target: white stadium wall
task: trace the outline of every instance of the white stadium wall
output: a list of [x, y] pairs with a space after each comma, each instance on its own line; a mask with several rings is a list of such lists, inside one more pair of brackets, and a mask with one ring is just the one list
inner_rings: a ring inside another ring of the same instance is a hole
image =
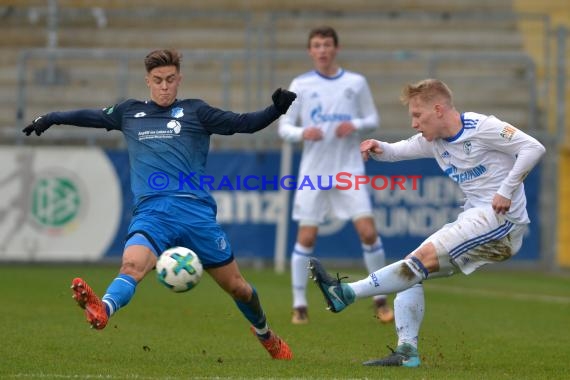
[[[133, 206], [130, 188], [128, 154], [123, 150], [105, 150], [96, 148], [40, 147], [4, 147], [0, 148], [0, 244], [0, 262], [94, 262], [120, 260]], [[224, 152], [211, 152], [208, 160], [207, 171], [211, 191], [218, 204], [218, 220], [226, 231], [234, 253], [238, 259], [285, 261], [294, 244], [297, 226], [290, 218], [290, 204], [295, 188], [289, 180], [297, 173], [279, 173], [281, 157], [279, 152]], [[416, 178], [417, 182], [406, 182], [406, 189], [380, 186], [385, 182], [375, 181], [376, 187], [371, 193], [373, 213], [387, 253], [388, 260], [396, 260], [406, 255], [446, 222], [455, 218], [463, 202], [463, 196], [452, 181], [445, 177], [433, 160], [415, 160], [389, 164], [367, 163], [367, 173], [372, 178]], [[317, 251], [319, 257], [361, 263], [361, 247], [350, 222], [332, 222], [322, 225]], [[525, 181], [531, 223], [522, 248], [511, 262], [537, 262], [540, 258], [540, 218], [538, 204], [541, 165], [539, 165]], [[300, 157], [297, 152], [292, 159], [293, 167], [298, 167]]]
[[0, 228], [0, 260], [9, 261], [99, 261], [107, 251], [116, 234], [122, 211], [122, 191], [116, 172], [106, 154], [101, 149], [79, 148], [38, 148], [4, 147], [0, 150]]

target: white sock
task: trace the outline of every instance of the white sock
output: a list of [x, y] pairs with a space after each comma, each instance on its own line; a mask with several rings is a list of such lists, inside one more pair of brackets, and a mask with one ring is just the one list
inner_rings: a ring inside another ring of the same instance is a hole
[[291, 258], [291, 275], [293, 299], [293, 308], [305, 306], [305, 308], [308, 304], [306, 296], [306, 289], [308, 281], [308, 272], [309, 260], [313, 252], [313, 248], [305, 247], [296, 242]]
[[423, 320], [425, 308], [424, 294], [423, 285], [419, 283], [410, 288], [398, 293], [394, 301], [395, 323], [398, 339], [398, 346], [405, 343], [409, 343], [416, 348], [418, 347], [418, 337], [421, 324]]
[[113, 306], [112, 302], [110, 302], [104, 299], [102, 299], [102, 301], [105, 305], [107, 309], [108, 315], [109, 317], [113, 315], [115, 311]]
[[393, 293], [402, 291], [409, 288], [427, 278], [428, 273], [426, 269], [417, 258], [413, 257], [410, 259], [404, 259], [384, 267], [372, 273], [367, 278], [349, 284], [355, 293], [356, 298], [361, 298]]
[[254, 325], [254, 327], [256, 334], [262, 336], [268, 333], [269, 332], [269, 328], [267, 324], [266, 323], [265, 327], [260, 329], [255, 327]]
[[[363, 255], [365, 265], [369, 274], [385, 266], [386, 264], [385, 253], [382, 241], [379, 235], [376, 241], [371, 245], [366, 244], [362, 243]], [[386, 295], [378, 295], [373, 297], [375, 301], [384, 300], [386, 299]]]

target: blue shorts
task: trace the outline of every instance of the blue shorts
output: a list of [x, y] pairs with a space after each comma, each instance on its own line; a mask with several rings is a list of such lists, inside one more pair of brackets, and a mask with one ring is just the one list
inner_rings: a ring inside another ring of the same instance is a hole
[[228, 264], [234, 259], [231, 247], [226, 235], [216, 220], [216, 206], [200, 200], [188, 197], [158, 196], [146, 199], [139, 203], [134, 213], [128, 232], [127, 240], [136, 234], [140, 234], [146, 237], [156, 252], [160, 253], [169, 248], [176, 246], [183, 246], [196, 252], [205, 268], [219, 267]]

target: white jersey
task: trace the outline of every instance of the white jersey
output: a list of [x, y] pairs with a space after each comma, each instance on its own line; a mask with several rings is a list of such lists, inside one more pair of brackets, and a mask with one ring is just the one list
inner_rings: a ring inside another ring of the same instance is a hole
[[351, 121], [359, 132], [376, 129], [379, 124], [379, 117], [368, 85], [365, 77], [357, 73], [341, 70], [333, 77], [325, 77], [315, 71], [308, 72], [295, 78], [290, 85], [289, 89], [297, 94], [297, 98], [293, 103], [286, 114], [282, 116], [279, 125], [279, 134], [285, 140], [291, 142], [298, 142], [302, 141], [303, 128], [312, 126], [320, 128], [323, 132], [323, 139], [318, 141], [304, 141], [303, 150], [299, 173], [299, 178], [310, 174], [312, 179], [316, 176], [334, 176], [340, 172], [349, 172], [353, 174], [364, 174], [364, 164], [359, 150], [359, 146], [361, 138], [360, 133], [354, 133], [348, 136], [341, 138], [336, 137], [335, 132], [337, 126], [344, 121]]
[[508, 220], [518, 224], [529, 224], [523, 180], [538, 161], [544, 152], [544, 147], [534, 138], [505, 122], [494, 117], [471, 112], [461, 114], [461, 119], [463, 127], [459, 133], [451, 138], [428, 141], [420, 134], [415, 135], [409, 139], [391, 144], [380, 142], [383, 151], [382, 155], [371, 155], [374, 159], [385, 161], [395, 161], [420, 158], [434, 157], [443, 171], [460, 186], [466, 197], [465, 209], [476, 207], [489, 207], [492, 203], [493, 198], [497, 193], [511, 200], [511, 207], [506, 215]]

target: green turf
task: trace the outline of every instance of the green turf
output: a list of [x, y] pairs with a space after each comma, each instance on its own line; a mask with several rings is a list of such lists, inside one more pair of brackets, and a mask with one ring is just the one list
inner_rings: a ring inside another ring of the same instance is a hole
[[[374, 319], [370, 300], [361, 300], [340, 314], [333, 314], [325, 310], [323, 301], [314, 285], [310, 284], [309, 295], [311, 324], [302, 326], [290, 325], [290, 301], [289, 276], [266, 271], [243, 270], [246, 278], [257, 287], [271, 324], [289, 343], [296, 357], [292, 362], [272, 361], [249, 331], [248, 325], [230, 299], [207, 276], [191, 293], [173, 294], [150, 276], [140, 285], [132, 303], [113, 317], [104, 331], [89, 330], [81, 310], [74, 305], [69, 287], [72, 277], [82, 276], [101, 294], [116, 272], [116, 267], [76, 266], [51, 267], [31, 266], [2, 266], [0, 270], [0, 378], [22, 378], [63, 379], [68, 378], [123, 379], [253, 378], [340, 379], [561, 379], [570, 377], [570, 277], [530, 273], [482, 271], [468, 277], [462, 276], [425, 282], [426, 314], [420, 339], [421, 367], [417, 369], [362, 367], [362, 361], [388, 354], [386, 346], [395, 344], [393, 325], [383, 326]], [[353, 270], [351, 279], [359, 278], [364, 274]]]

